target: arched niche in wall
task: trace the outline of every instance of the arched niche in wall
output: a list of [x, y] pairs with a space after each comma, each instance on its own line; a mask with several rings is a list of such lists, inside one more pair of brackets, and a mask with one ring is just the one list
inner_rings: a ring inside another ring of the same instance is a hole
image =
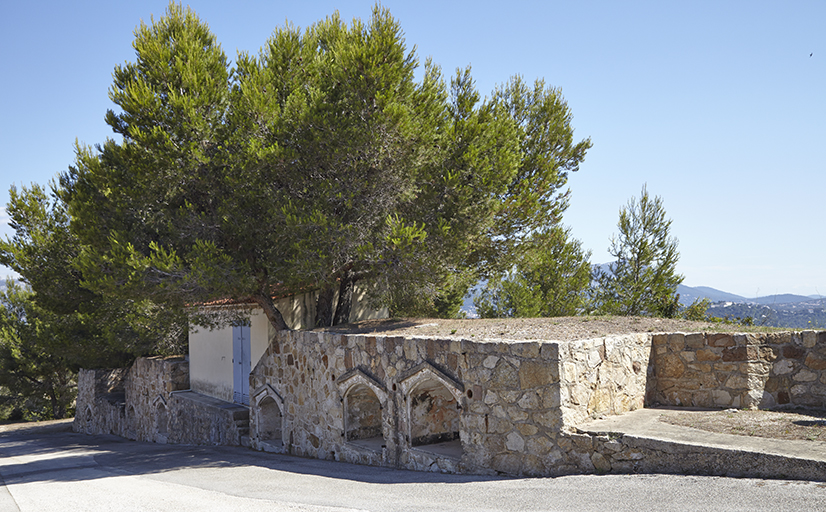
[[427, 362], [415, 367], [410, 374], [399, 382], [405, 398], [407, 423], [407, 439], [411, 447], [418, 448], [440, 455], [457, 458], [461, 457], [462, 449], [459, 433], [461, 426], [461, 409], [463, 386]]
[[127, 408], [125, 422], [126, 420], [125, 433], [125, 437], [129, 439], [136, 440], [137, 438], [137, 418], [135, 412], [134, 406], [131, 405]]
[[253, 392], [253, 413], [255, 417], [255, 435], [258, 441], [259, 449], [271, 452], [282, 452], [284, 448], [283, 438], [284, 426], [284, 400], [276, 390], [269, 384], [265, 384]]
[[155, 424], [156, 442], [165, 443], [167, 442], [169, 423], [168, 408], [166, 400], [159, 394], [152, 403], [155, 409]]
[[387, 401], [387, 392], [383, 385], [358, 368], [343, 375], [338, 379], [337, 383], [342, 399], [342, 409], [344, 432], [344, 440], [375, 451], [380, 451], [384, 445], [383, 418], [384, 405]]
[[90, 433], [92, 430], [92, 425], [94, 420], [94, 414], [92, 410], [92, 407], [87, 405], [85, 412], [84, 418], [86, 426], [87, 433]]

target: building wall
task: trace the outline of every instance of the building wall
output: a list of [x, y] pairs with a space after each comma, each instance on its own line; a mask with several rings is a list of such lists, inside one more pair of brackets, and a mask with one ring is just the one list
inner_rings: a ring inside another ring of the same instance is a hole
[[[212, 330], [198, 327], [189, 334], [190, 378], [193, 391], [225, 401], [233, 402], [233, 373], [232, 326], [228, 326]], [[317, 291], [306, 294], [279, 299], [274, 303], [284, 317], [286, 324], [293, 329], [311, 329], [315, 320]], [[269, 345], [271, 324], [260, 308], [253, 308], [250, 313], [251, 337], [251, 368], [255, 365]], [[364, 287], [355, 287], [350, 322], [371, 319], [386, 318], [388, 313], [386, 308], [376, 310], [368, 308]]]
[[233, 402], [233, 363], [232, 326], [227, 326], [222, 328], [213, 330], [198, 328], [190, 332], [189, 339], [190, 383], [192, 390], [224, 401]]

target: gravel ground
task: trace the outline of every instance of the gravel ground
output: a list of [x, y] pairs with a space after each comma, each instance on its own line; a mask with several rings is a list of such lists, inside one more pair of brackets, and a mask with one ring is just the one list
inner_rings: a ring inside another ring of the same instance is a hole
[[726, 409], [713, 411], [703, 410], [679, 411], [666, 411], [659, 417], [660, 421], [671, 424], [695, 428], [709, 432], [780, 439], [826, 442], [826, 412], [810, 410], [778, 411]]
[[513, 340], [575, 340], [631, 333], [713, 332], [748, 332], [765, 331], [765, 328], [753, 328], [705, 322], [643, 317], [591, 316], [573, 317], [488, 319], [396, 319], [367, 321], [317, 330], [355, 334], [374, 334], [390, 336], [426, 336], [483, 340], [488, 339]]

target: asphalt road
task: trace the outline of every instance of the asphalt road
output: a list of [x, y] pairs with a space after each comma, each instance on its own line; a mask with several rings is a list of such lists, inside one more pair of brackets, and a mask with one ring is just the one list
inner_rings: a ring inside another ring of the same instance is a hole
[[88, 436], [65, 431], [65, 426], [58, 428], [0, 433], [0, 512], [9, 511], [221, 511], [418, 511], [423, 510], [478, 511], [591, 510], [604, 512], [653, 510], [740, 510], [803, 511], [826, 510], [826, 483], [668, 475], [618, 475], [523, 479], [512, 479], [432, 474], [353, 465], [261, 453], [242, 448], [163, 445], [127, 441], [114, 436]]

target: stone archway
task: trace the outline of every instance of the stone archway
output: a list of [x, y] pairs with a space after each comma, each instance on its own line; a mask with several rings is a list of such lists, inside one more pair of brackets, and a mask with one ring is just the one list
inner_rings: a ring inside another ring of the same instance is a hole
[[375, 392], [369, 387], [360, 383], [351, 387], [344, 396], [345, 404], [344, 416], [345, 422], [345, 441], [368, 440], [383, 441], [382, 426], [382, 406]]
[[285, 452], [285, 426], [284, 401], [271, 385], [266, 384], [255, 391], [252, 395], [253, 406], [251, 412], [253, 422], [255, 445], [257, 449], [268, 452], [281, 453]]
[[158, 401], [156, 408], [155, 422], [156, 442], [162, 443], [166, 443], [168, 439], [168, 428], [169, 420], [167, 407], [163, 401]]
[[380, 383], [358, 368], [342, 376], [337, 383], [342, 397], [343, 435], [345, 442], [380, 453], [385, 446], [383, 422], [384, 405], [387, 400], [387, 393]]
[[266, 395], [258, 403], [258, 440], [270, 443], [282, 444], [282, 428], [283, 416], [280, 408], [276, 400], [272, 396]]
[[430, 365], [425, 363], [401, 382], [407, 408], [407, 438], [410, 447], [421, 449], [438, 455], [461, 459], [463, 451], [460, 436], [462, 423], [461, 410], [462, 389], [460, 385]]

